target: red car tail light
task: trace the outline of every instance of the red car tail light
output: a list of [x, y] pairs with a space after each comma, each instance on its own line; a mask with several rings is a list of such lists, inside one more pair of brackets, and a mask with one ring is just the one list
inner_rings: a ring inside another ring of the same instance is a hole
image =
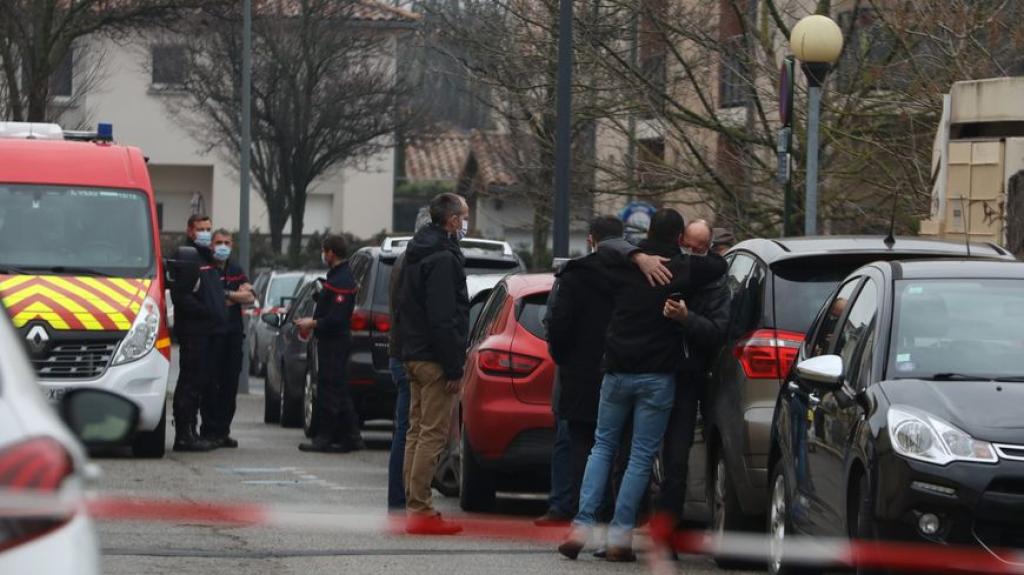
[[543, 363], [541, 359], [526, 355], [495, 350], [480, 350], [479, 355], [479, 366], [482, 371], [490, 375], [518, 377], [524, 377], [529, 375]]
[[778, 379], [784, 377], [789, 371], [797, 356], [804, 339], [804, 335], [799, 333], [770, 329], [762, 329], [753, 332], [739, 340], [733, 350], [733, 354], [740, 362], [747, 377], [751, 379]]
[[392, 326], [389, 314], [375, 313], [372, 316], [372, 323], [375, 331], [383, 333], [388, 333], [391, 329]]
[[[29, 493], [49, 494], [56, 492], [64, 481], [73, 471], [72, 461], [65, 449], [55, 440], [48, 438], [33, 438], [14, 445], [0, 452], [0, 491], [19, 491]], [[70, 518], [70, 514], [33, 513], [6, 517], [0, 514], [0, 551], [19, 545], [44, 535], [66, 523]]]
[[371, 314], [365, 310], [355, 310], [351, 316], [350, 325], [351, 332], [366, 332], [370, 330], [371, 322]]

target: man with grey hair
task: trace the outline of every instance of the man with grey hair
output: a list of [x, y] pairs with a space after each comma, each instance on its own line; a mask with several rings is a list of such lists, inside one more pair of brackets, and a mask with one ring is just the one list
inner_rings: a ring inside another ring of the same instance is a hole
[[449, 192], [434, 197], [430, 205], [431, 224], [418, 231], [408, 245], [400, 277], [395, 308], [400, 355], [409, 378], [410, 396], [409, 421], [403, 470], [408, 518], [406, 528], [409, 534], [449, 535], [461, 532], [461, 526], [442, 519], [432, 506], [431, 483], [439, 457], [447, 441], [451, 411], [460, 391], [468, 332], [468, 299], [463, 255], [458, 243], [468, 229], [469, 204], [460, 196]]
[[[392, 327], [389, 333], [389, 369], [396, 388], [396, 396], [394, 422], [394, 429], [389, 458], [388, 479], [388, 508], [391, 513], [404, 512], [406, 505], [405, 488], [403, 474], [406, 444], [406, 436], [409, 426], [410, 393], [408, 376], [401, 360], [401, 347], [396, 313], [401, 274], [404, 264], [405, 256], [404, 252], [397, 257], [390, 273], [389, 286], [389, 311], [392, 321]], [[418, 232], [431, 223], [429, 208], [425, 206], [418, 211], [415, 223], [414, 234]]]

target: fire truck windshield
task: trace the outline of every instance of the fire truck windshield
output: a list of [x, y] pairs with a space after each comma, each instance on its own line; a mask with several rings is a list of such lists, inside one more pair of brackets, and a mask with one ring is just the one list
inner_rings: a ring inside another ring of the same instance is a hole
[[93, 275], [135, 278], [152, 277], [155, 272], [153, 237], [147, 196], [142, 191], [40, 185], [0, 184], [0, 273], [50, 273], [64, 275]]

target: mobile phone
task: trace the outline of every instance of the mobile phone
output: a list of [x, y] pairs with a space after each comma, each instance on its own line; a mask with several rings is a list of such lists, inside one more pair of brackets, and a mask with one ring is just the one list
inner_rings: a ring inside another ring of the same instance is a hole
[[683, 293], [677, 292], [672, 292], [668, 297], [668, 299], [671, 299], [676, 301], [679, 302], [683, 301], [684, 297]]

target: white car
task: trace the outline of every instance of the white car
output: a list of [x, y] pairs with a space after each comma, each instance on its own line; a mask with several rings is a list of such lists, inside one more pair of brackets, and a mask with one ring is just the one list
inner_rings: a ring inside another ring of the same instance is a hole
[[[56, 406], [69, 424], [63, 423], [52, 405], [45, 400], [23, 348], [23, 344], [0, 305], [0, 469], [5, 470], [0, 476], [0, 574], [34, 573], [87, 575], [100, 573], [100, 548], [95, 528], [89, 516], [83, 511], [60, 513], [14, 513], [4, 506], [4, 497], [26, 490], [43, 495], [51, 494], [64, 500], [76, 501], [82, 497], [84, 482], [97, 473], [88, 461], [85, 446], [101, 446], [123, 443], [137, 426], [140, 410], [132, 401], [107, 391], [95, 389], [78, 389], [67, 394]], [[79, 439], [69, 429], [69, 425], [78, 433]], [[17, 473], [20, 468], [31, 473]]]

